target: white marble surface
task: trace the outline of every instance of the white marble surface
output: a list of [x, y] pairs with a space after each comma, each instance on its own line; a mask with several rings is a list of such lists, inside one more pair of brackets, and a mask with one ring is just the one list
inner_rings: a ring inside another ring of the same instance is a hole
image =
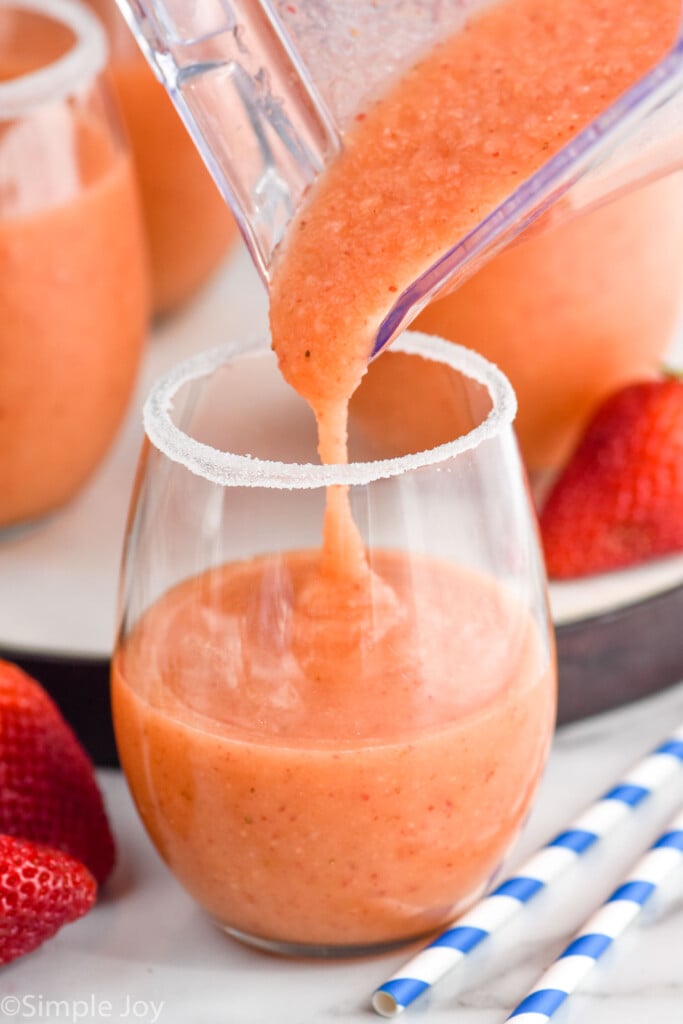
[[[163, 1024], [368, 1024], [379, 1019], [368, 1006], [371, 991], [406, 960], [406, 951], [349, 961], [290, 961], [250, 950], [223, 935], [194, 907], [163, 866], [140, 826], [121, 775], [112, 771], [100, 775], [119, 845], [119, 864], [98, 906], [83, 920], [67, 928], [41, 950], [3, 969], [0, 975], [0, 1020], [159, 1021]], [[595, 906], [605, 897], [683, 801], [683, 772], [662, 796], [634, 815], [601, 849], [593, 849], [555, 888], [540, 895], [507, 929], [486, 943], [435, 990], [406, 1012], [403, 1019], [440, 1024], [454, 1020], [469, 1024], [495, 1024], [502, 1021]], [[559, 1024], [679, 1024], [683, 1019], [683, 870], [679, 870], [629, 933], [603, 959], [583, 987], [556, 1016]], [[559, 731], [533, 816], [514, 854], [513, 863], [558, 831], [580, 808], [600, 793], [683, 718], [683, 689], [683, 684], [657, 697]]]

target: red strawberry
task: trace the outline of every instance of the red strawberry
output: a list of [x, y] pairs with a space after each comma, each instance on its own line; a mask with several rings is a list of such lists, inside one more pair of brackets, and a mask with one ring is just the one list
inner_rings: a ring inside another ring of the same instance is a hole
[[0, 661], [0, 833], [24, 838], [64, 851], [84, 863], [100, 885], [107, 878], [113, 866], [115, 853], [113, 840], [90, 760], [53, 702], [39, 685], [16, 666]]
[[595, 414], [576, 450], [549, 495], [539, 518], [549, 576], [557, 578], [568, 578], [617, 569], [683, 549], [683, 380], [672, 376], [631, 384], [611, 395]]
[[6, 963], [33, 950], [57, 932], [62, 926], [79, 918], [89, 910], [96, 899], [97, 887], [95, 880], [84, 865], [62, 852], [24, 840], [0, 834], [0, 964]]

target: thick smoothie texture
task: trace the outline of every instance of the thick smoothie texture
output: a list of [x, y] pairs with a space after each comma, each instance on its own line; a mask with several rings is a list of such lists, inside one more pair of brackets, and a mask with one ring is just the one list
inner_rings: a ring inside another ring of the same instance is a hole
[[284, 377], [312, 403], [321, 424], [321, 455], [335, 462], [343, 452], [344, 404], [365, 372], [375, 335], [396, 296], [562, 146], [657, 62], [675, 42], [681, 16], [680, 0], [605, 2], [570, 0], [559, 8], [546, 0], [509, 0], [486, 9], [450, 40], [437, 47], [375, 103], [360, 111], [340, 157], [321, 177], [288, 232], [275, 269], [271, 308], [273, 341]]
[[501, 863], [526, 814], [545, 759], [553, 723], [554, 693], [549, 657], [527, 612], [492, 581], [451, 564], [394, 552], [374, 551], [371, 569], [386, 587], [379, 598], [355, 583], [345, 592], [319, 586], [318, 551], [293, 553], [227, 566], [189, 580], [169, 592], [142, 617], [116, 654], [113, 670], [114, 718], [121, 759], [142, 817], [162, 856], [185, 887], [221, 923], [248, 936], [286, 943], [349, 946], [389, 943], [427, 932], [475, 897]]

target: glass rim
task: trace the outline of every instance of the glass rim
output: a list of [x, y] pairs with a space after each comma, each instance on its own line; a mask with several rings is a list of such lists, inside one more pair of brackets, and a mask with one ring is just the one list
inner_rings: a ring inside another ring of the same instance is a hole
[[85, 83], [92, 80], [103, 71], [108, 59], [108, 44], [104, 28], [93, 13], [76, 0], [0, 0], [0, 11], [7, 9], [34, 14], [59, 23], [71, 30], [75, 37], [73, 45], [62, 55], [44, 66], [4, 82], [0, 82], [0, 120], [7, 120], [25, 116], [47, 101], [60, 100]]
[[392, 351], [419, 356], [448, 366], [485, 387], [493, 405], [484, 420], [465, 434], [427, 450], [387, 459], [338, 465], [305, 463], [286, 463], [223, 451], [196, 440], [180, 429], [172, 420], [174, 398], [183, 386], [209, 376], [221, 367], [240, 359], [272, 353], [269, 338], [261, 336], [244, 343], [230, 342], [185, 360], [161, 377], [152, 388], [143, 407], [143, 421], [145, 433], [150, 443], [167, 458], [212, 483], [220, 485], [288, 489], [313, 489], [334, 486], [362, 486], [419, 468], [438, 465], [477, 447], [483, 442], [499, 435], [513, 423], [517, 410], [517, 400], [511, 384], [499, 368], [479, 354], [458, 344], [418, 332], [406, 332], [390, 346]]

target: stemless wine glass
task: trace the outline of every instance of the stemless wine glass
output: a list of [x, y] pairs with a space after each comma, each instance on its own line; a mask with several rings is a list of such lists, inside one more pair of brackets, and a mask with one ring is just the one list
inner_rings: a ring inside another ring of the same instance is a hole
[[107, 56], [106, 36], [94, 15], [73, 0], [0, 0], [0, 528], [35, 518], [61, 505], [78, 490], [105, 452], [124, 413], [134, 382], [146, 332], [148, 312], [148, 279], [142, 223], [132, 165], [103, 74]]
[[[113, 712], [121, 760], [139, 812], [156, 846], [179, 881], [223, 928], [236, 937], [279, 952], [343, 954], [392, 946], [436, 929], [478, 897], [495, 876], [529, 810], [548, 751], [555, 709], [555, 665], [543, 570], [525, 480], [512, 427], [516, 401], [506, 378], [482, 357], [438, 339], [412, 334], [373, 364], [366, 380], [392, 372], [398, 362], [411, 366], [416, 393], [430, 391], [432, 405], [416, 401], [407, 421], [392, 409], [363, 402], [363, 387], [350, 407], [350, 464], [324, 467], [316, 463], [316, 427], [308, 406], [282, 381], [267, 342], [227, 346], [183, 364], [156, 385], [145, 407], [146, 434], [124, 552], [118, 641], [113, 663]], [[334, 558], [320, 556], [323, 513], [328, 498], [338, 517]]]

